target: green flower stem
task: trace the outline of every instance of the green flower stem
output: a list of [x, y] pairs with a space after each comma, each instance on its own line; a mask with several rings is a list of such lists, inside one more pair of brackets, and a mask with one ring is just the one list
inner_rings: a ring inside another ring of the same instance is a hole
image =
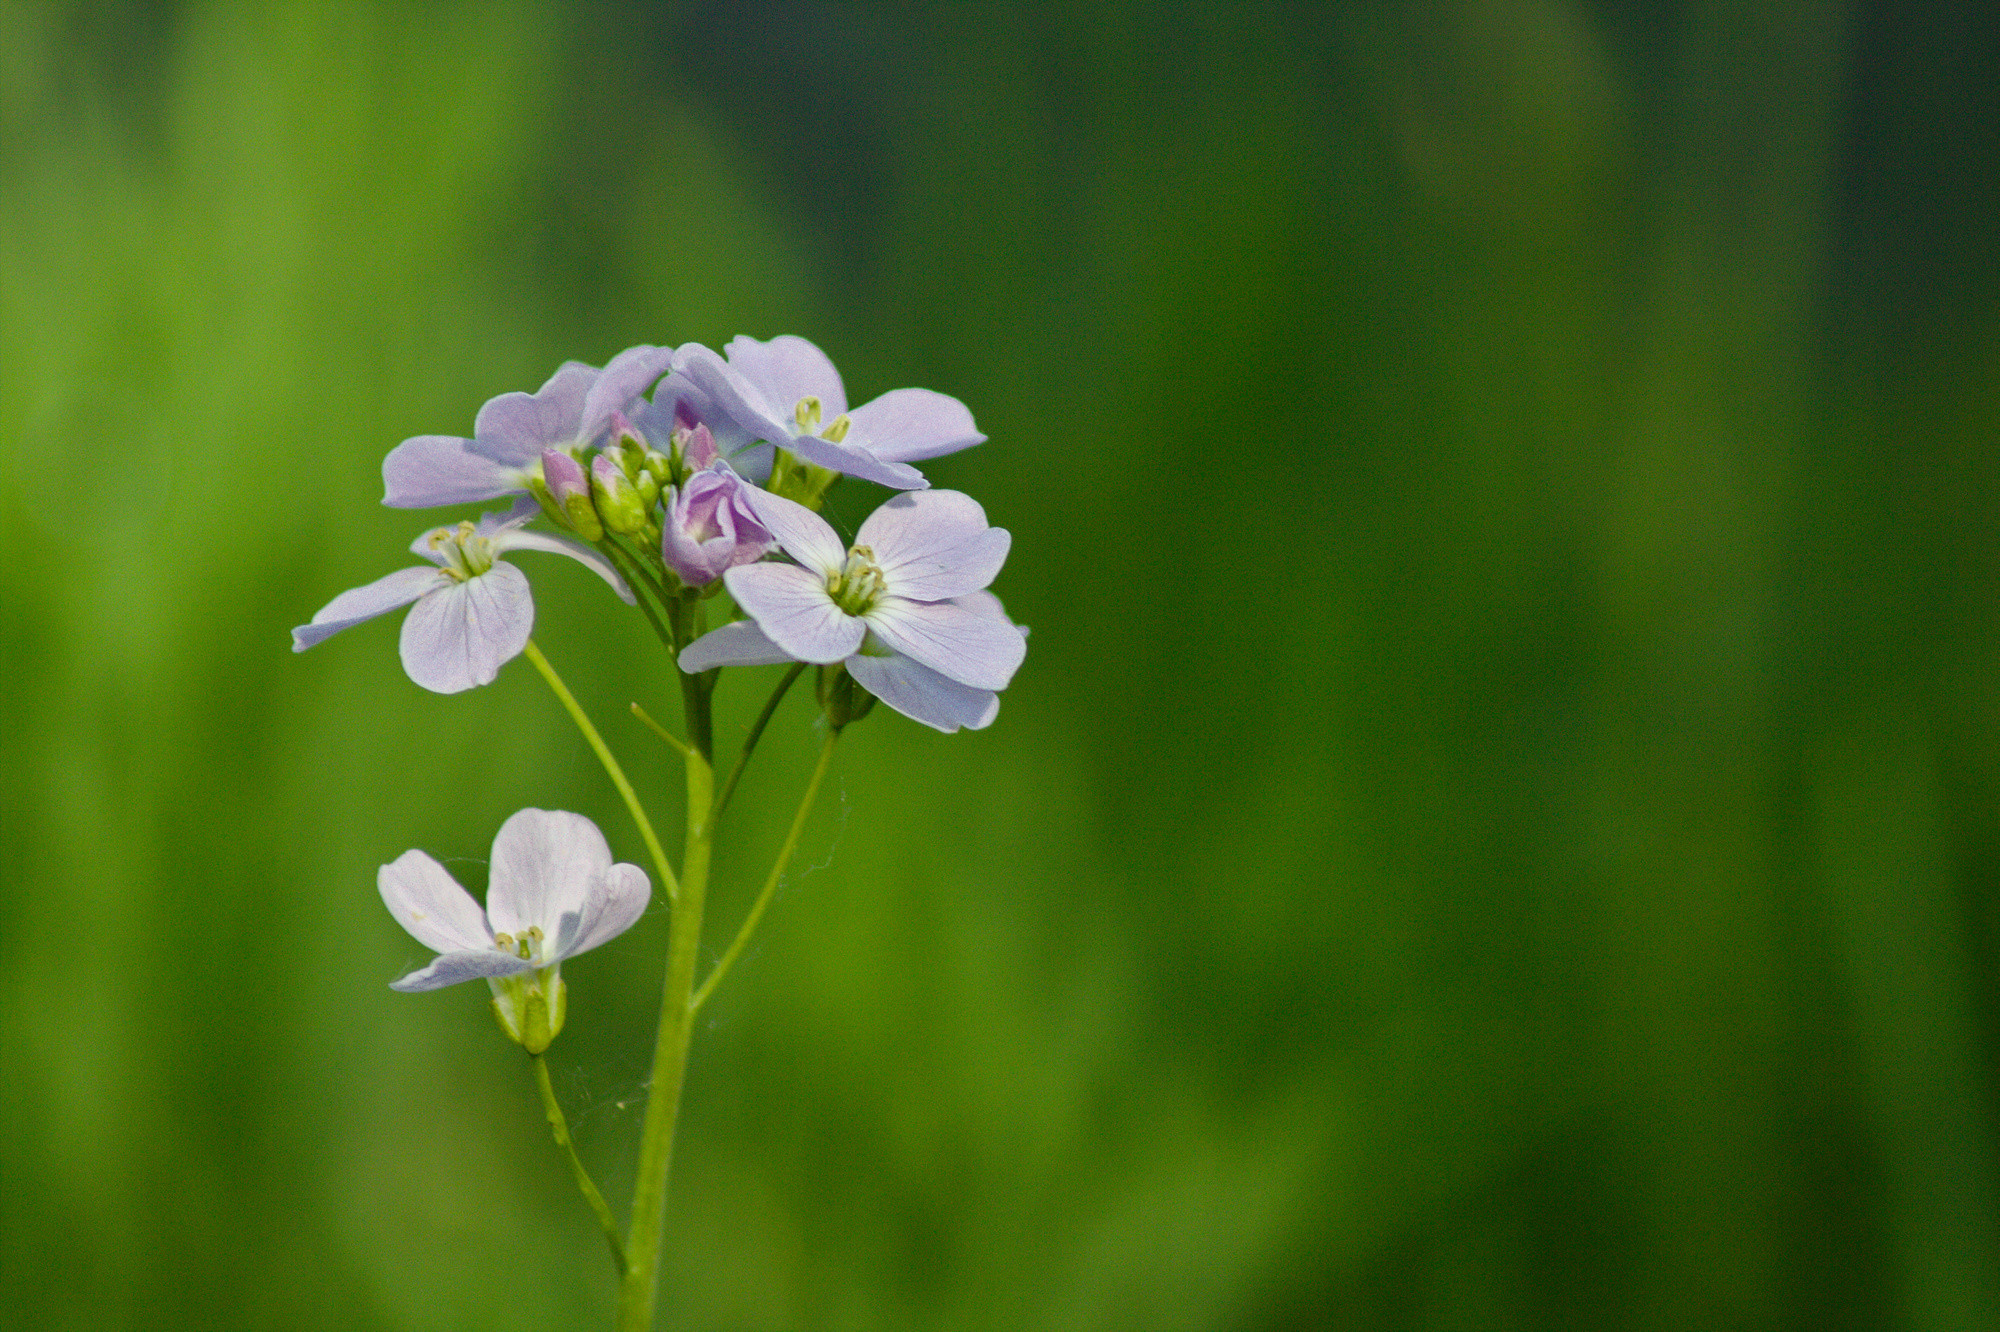
[[653, 576], [624, 548], [608, 536], [596, 544], [635, 588], [634, 599], [671, 657], [677, 657], [682, 641], [638, 589], [642, 586], [652, 591], [663, 607], [671, 608], [677, 603]]
[[599, 759], [625, 803], [638, 829], [670, 901], [679, 899], [680, 886], [643, 808], [622, 769], [583, 710], [531, 638], [525, 645], [524, 653], [556, 694]]
[[729, 801], [742, 775], [753, 750], [783, 697], [805, 668], [806, 663], [800, 662], [791, 666], [773, 691], [746, 737], [743, 747], [716, 800], [714, 818], [718, 819]]
[[689, 751], [685, 759], [687, 778], [687, 834], [680, 891], [673, 901], [668, 962], [648, 1102], [642, 1133], [626, 1252], [628, 1259], [620, 1295], [617, 1326], [620, 1332], [650, 1332], [656, 1300], [668, 1176], [694, 1018], [691, 996], [698, 956], [713, 827], [713, 771], [703, 754]]
[[737, 935], [690, 1001], [690, 1011], [699, 1009], [746, 946], [772, 898], [798, 842], [824, 776], [829, 766], [839, 731], [829, 730], [814, 770], [784, 843], [761, 891]]
[[569, 1133], [565, 1117], [555, 1096], [544, 1055], [536, 1054], [531, 1057], [536, 1082], [551, 1131], [556, 1143], [565, 1153], [580, 1191], [596, 1216], [607, 1238], [614, 1262], [622, 1279], [626, 1267], [623, 1244], [616, 1223], [604, 1198], [590, 1177], [577, 1152]]
[[684, 758], [693, 753], [692, 748], [679, 738], [674, 736], [646, 713], [639, 703], [635, 702], [630, 705], [631, 712], [648, 728]]
[[[687, 741], [710, 765], [713, 761], [712, 694], [720, 669], [714, 669], [696, 674], [678, 672], [683, 696]], [[678, 642], [692, 642], [699, 634], [700, 609], [683, 597], [674, 602], [670, 612], [674, 632]]]

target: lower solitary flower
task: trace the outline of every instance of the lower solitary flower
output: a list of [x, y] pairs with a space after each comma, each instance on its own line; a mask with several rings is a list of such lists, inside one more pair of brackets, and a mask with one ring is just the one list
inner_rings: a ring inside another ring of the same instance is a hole
[[306, 625], [293, 629], [293, 651], [303, 651], [342, 630], [415, 601], [399, 638], [401, 659], [412, 680], [433, 692], [454, 693], [491, 682], [502, 665], [522, 651], [533, 628], [534, 608], [526, 576], [498, 556], [513, 550], [537, 550], [570, 556], [600, 574], [629, 605], [635, 599], [621, 577], [597, 551], [565, 537], [519, 530], [536, 512], [531, 501], [508, 513], [489, 513], [472, 522], [433, 529], [417, 539], [410, 549], [436, 566], [404, 569], [335, 597]]
[[502, 825], [493, 843], [484, 911], [431, 855], [412, 849], [378, 871], [378, 889], [391, 914], [417, 940], [441, 954], [428, 965], [392, 983], [391, 988], [405, 992], [426, 991], [477, 978], [489, 980], [496, 1014], [511, 1038], [540, 1054], [563, 1026], [567, 996], [559, 971], [561, 961], [609, 941], [636, 923], [650, 899], [650, 883], [644, 871], [632, 864], [614, 862], [604, 837], [589, 819], [574, 813], [529, 808], [517, 812]]

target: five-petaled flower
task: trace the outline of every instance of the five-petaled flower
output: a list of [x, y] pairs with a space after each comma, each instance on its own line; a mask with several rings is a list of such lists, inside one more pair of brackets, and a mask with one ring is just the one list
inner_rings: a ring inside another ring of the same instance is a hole
[[433, 856], [412, 849], [378, 871], [378, 889], [391, 914], [414, 938], [441, 954], [426, 966], [391, 983], [399, 991], [426, 991], [481, 977], [491, 984], [495, 1012], [509, 1036], [539, 1054], [563, 1026], [567, 994], [559, 972], [561, 961], [609, 941], [638, 922], [650, 898], [650, 881], [639, 866], [614, 862], [604, 837], [590, 820], [579, 814], [528, 808], [508, 817], [493, 841], [484, 911]]
[[944, 731], [985, 726], [997, 711], [996, 691], [1005, 688], [1026, 653], [1023, 632], [1007, 618], [997, 599], [983, 591], [1003, 564], [1011, 540], [1006, 530], [989, 527], [979, 504], [957, 491], [924, 491], [901, 494], [880, 507], [862, 524], [853, 547], [844, 548], [827, 522], [797, 503], [760, 491], [751, 496], [757, 516], [798, 564], [761, 563], [738, 566], [724, 574], [729, 592], [752, 620], [722, 627], [686, 648], [677, 659], [683, 671], [791, 660], [823, 664], [841, 663], [863, 688], [909, 717]]
[[342, 630], [415, 601], [403, 624], [400, 640], [401, 659], [412, 681], [437, 693], [454, 693], [492, 682], [501, 666], [522, 651], [533, 628], [534, 608], [527, 578], [499, 555], [514, 550], [538, 550], [573, 557], [602, 576], [629, 605], [635, 597], [603, 555], [567, 537], [520, 530], [537, 510], [521, 503], [512, 512], [484, 514], [479, 521], [432, 529], [414, 542], [410, 550], [433, 563], [399, 571], [335, 597], [306, 625], [293, 629], [293, 651], [303, 651]]
[[812, 464], [902, 490], [922, 489], [929, 484], [910, 463], [959, 451], [985, 441], [967, 408], [955, 398], [923, 388], [895, 389], [849, 412], [841, 376], [824, 353], [804, 338], [786, 335], [763, 342], [740, 335], [725, 346], [723, 356], [699, 344], [684, 344], [674, 355], [674, 371], [655, 398], [684, 393], [721, 444], [736, 437], [767, 441], [790, 450]]

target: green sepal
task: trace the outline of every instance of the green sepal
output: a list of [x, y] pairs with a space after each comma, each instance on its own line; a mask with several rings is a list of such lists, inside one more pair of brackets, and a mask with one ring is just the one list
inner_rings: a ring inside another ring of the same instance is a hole
[[766, 487], [770, 492], [795, 501], [814, 511], [822, 507], [827, 493], [841, 474], [806, 461], [787, 450], [780, 448], [775, 451], [773, 471]]
[[543, 1054], [563, 1027], [566, 1017], [566, 986], [559, 973], [558, 965], [515, 976], [489, 981], [493, 992], [492, 1009], [499, 1024], [508, 1037], [532, 1054]]

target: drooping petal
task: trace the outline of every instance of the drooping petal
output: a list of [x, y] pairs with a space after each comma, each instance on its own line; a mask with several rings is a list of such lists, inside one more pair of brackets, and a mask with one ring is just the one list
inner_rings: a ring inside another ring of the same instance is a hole
[[716, 667], [766, 665], [797, 660], [775, 644], [754, 621], [744, 620], [725, 625], [706, 634], [681, 651], [678, 658], [680, 669], [688, 673], [697, 673]]
[[836, 443], [820, 437], [800, 434], [791, 439], [787, 446], [807, 461], [845, 475], [852, 475], [893, 489], [914, 490], [928, 487], [929, 483], [918, 470], [905, 463], [885, 460], [851, 441]]
[[764, 342], [743, 335], [732, 339], [724, 348], [729, 365], [760, 390], [773, 411], [788, 419], [801, 399], [812, 396], [820, 401], [823, 421], [830, 422], [848, 410], [842, 379], [828, 357], [810, 341], [793, 335], [783, 335]]
[[303, 651], [342, 630], [412, 602], [449, 583], [449, 578], [439, 569], [432, 567], [414, 567], [396, 571], [364, 586], [341, 593], [315, 614], [311, 622], [292, 631], [294, 652]]
[[489, 946], [480, 951], [458, 951], [440, 955], [427, 966], [391, 983], [390, 988], [402, 992], [429, 991], [476, 978], [495, 978], [520, 974], [534, 969], [532, 963]]
[[469, 893], [457, 883], [438, 861], [423, 851], [412, 849], [378, 870], [378, 890], [391, 915], [419, 942], [439, 953], [491, 949], [493, 941], [483, 911]]
[[713, 350], [690, 342], [676, 351], [675, 370], [666, 387], [684, 394], [699, 420], [709, 425], [719, 448], [727, 454], [730, 441], [762, 439], [778, 443], [786, 442], [797, 428], [792, 416], [793, 404], [778, 405], [766, 400], [766, 395]]
[[630, 348], [613, 357], [590, 386], [580, 409], [579, 443], [592, 444], [609, 424], [614, 413], [624, 412], [669, 369], [674, 355], [673, 348], [643, 345]]
[[740, 607], [756, 621], [767, 636], [795, 659], [825, 664], [841, 660], [858, 650], [867, 629], [860, 619], [846, 614], [832, 601], [823, 578], [799, 567], [773, 563], [758, 563], [731, 568], [724, 576], [729, 591]]
[[[577, 813], [527, 808], [510, 815], [496, 835], [491, 856], [486, 907], [488, 922], [495, 934], [507, 933], [518, 939], [532, 928], [540, 928], [548, 944], [554, 944], [564, 914], [584, 914], [594, 884], [612, 868], [613, 860], [606, 841], [592, 821]], [[543, 965], [554, 959], [544, 956]]]
[[391, 451], [383, 461], [384, 504], [391, 507], [420, 508], [479, 502], [526, 490], [528, 461], [501, 461], [475, 448], [473, 441], [439, 434], [408, 438]]
[[857, 443], [885, 462], [910, 462], [941, 456], [980, 444], [987, 438], [974, 427], [972, 414], [958, 399], [926, 389], [904, 388], [886, 393], [850, 412], [851, 427], [847, 442]]
[[641, 918], [650, 900], [650, 882], [646, 873], [634, 864], [619, 863], [611, 866], [592, 886], [573, 939], [565, 943], [559, 957], [566, 958], [594, 948], [625, 932]]
[[999, 705], [996, 693], [961, 684], [905, 656], [894, 654], [887, 656], [856, 655], [847, 659], [846, 669], [863, 688], [903, 715], [946, 733], [986, 727], [996, 718]]
[[501, 666], [521, 652], [532, 631], [534, 611], [528, 580], [512, 566], [500, 561], [484, 574], [437, 588], [419, 602], [405, 619], [400, 640], [401, 659], [412, 680], [433, 692], [454, 693], [492, 682]]
[[924, 603], [889, 597], [879, 602], [865, 617], [870, 627], [883, 643], [954, 680], [979, 689], [1004, 689], [1025, 656], [1025, 640], [1012, 624], [950, 601]]
[[[555, 534], [510, 529], [501, 532], [492, 539], [495, 551], [531, 550], [563, 555], [585, 565], [607, 582], [622, 600], [628, 604], [635, 604], [634, 594], [612, 564], [597, 550], [578, 540]], [[495, 569], [507, 566], [496, 564]]]
[[833, 528], [821, 517], [803, 505], [767, 491], [745, 488], [741, 496], [782, 548], [807, 568], [823, 578], [829, 577], [843, 569], [847, 552]]
[[856, 545], [869, 547], [892, 595], [920, 601], [944, 600], [986, 587], [998, 573], [1012, 541], [1006, 530], [989, 527], [982, 508], [962, 492], [931, 490], [901, 494], [878, 507], [857, 532]]
[[578, 435], [585, 399], [600, 373], [596, 368], [576, 362], [567, 362], [534, 394], [515, 392], [496, 396], [485, 403], [476, 417], [474, 447], [498, 461], [525, 465], [539, 457], [544, 448], [574, 443]]

